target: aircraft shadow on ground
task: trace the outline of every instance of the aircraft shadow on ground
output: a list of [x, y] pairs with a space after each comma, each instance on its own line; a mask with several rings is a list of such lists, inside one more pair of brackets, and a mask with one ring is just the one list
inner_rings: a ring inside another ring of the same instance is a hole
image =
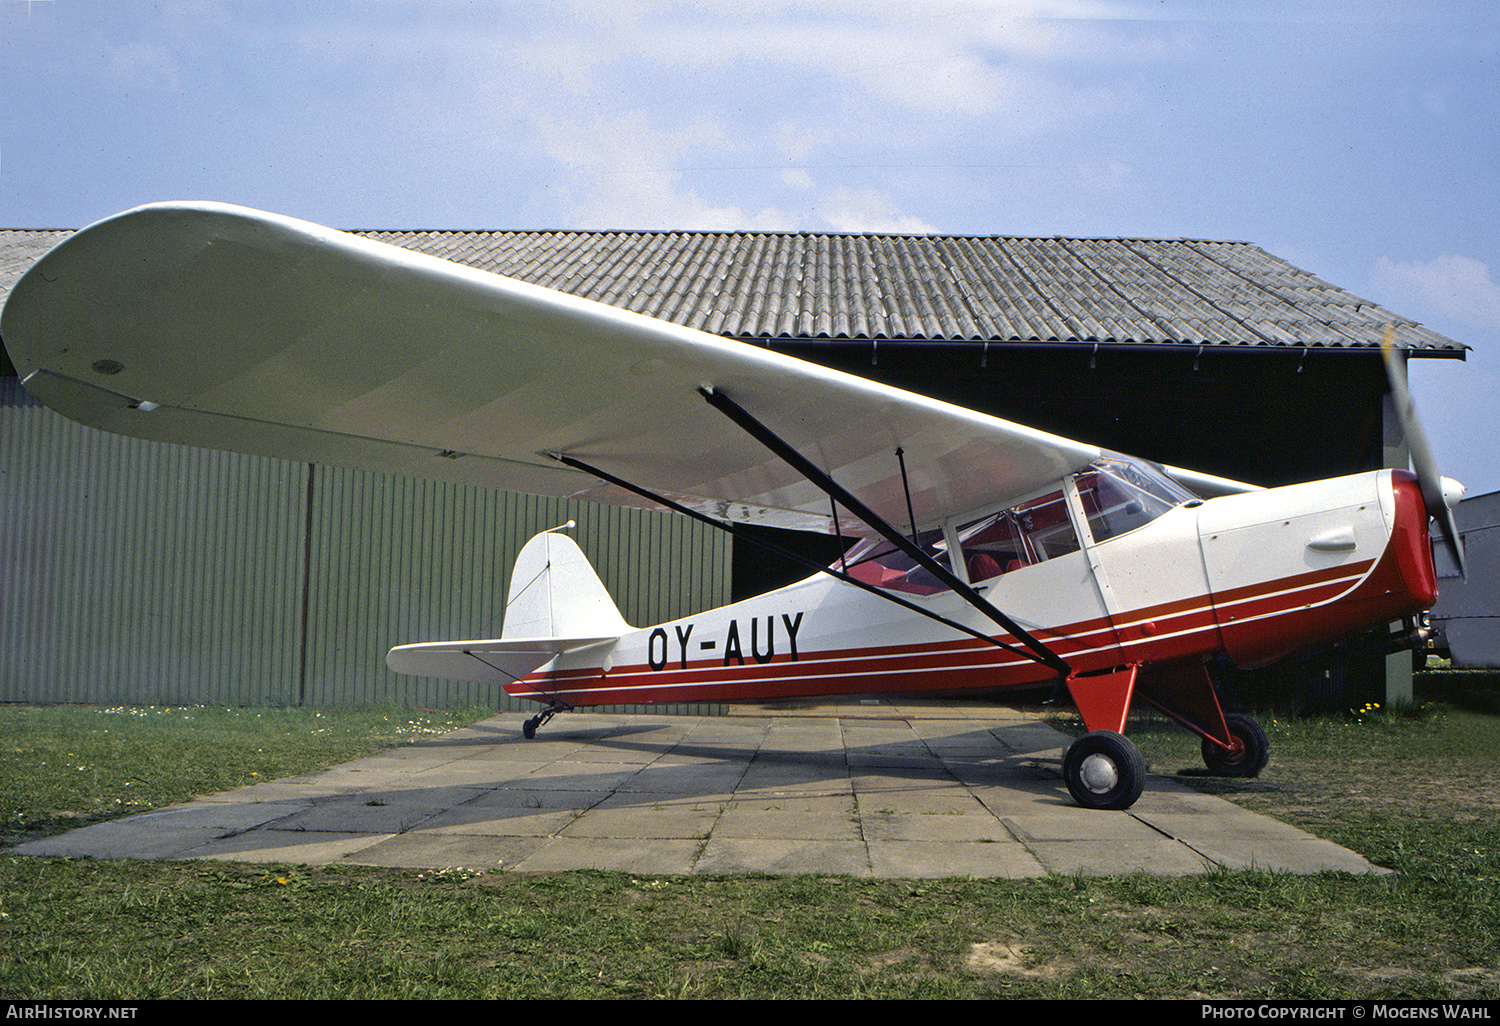
[[[296, 810], [225, 835], [239, 854], [316, 842], [317, 834], [403, 834], [414, 830], [483, 835], [486, 822], [495, 824], [495, 837], [541, 837], [565, 828], [577, 816], [603, 806], [621, 810], [805, 799], [813, 803], [863, 795], [915, 794], [925, 790], [998, 788], [1022, 793], [1043, 806], [1072, 807], [1050, 756], [1057, 746], [1037, 744], [1028, 751], [1016, 751], [987, 730], [972, 730], [932, 740], [951, 752], [941, 755], [919, 740], [819, 750], [790, 749], [763, 742], [756, 746], [641, 739], [660, 727], [631, 725], [570, 729], [547, 740], [586, 744], [547, 759], [543, 741], [526, 741], [502, 728], [474, 727], [491, 736], [433, 739], [419, 747], [536, 745], [539, 759], [490, 762], [467, 758], [423, 772], [440, 778], [449, 770], [449, 782], [420, 786], [353, 788], [295, 799]], [[599, 759], [612, 750], [630, 758], [617, 764]], [[529, 820], [535, 821], [514, 834], [508, 824]], [[590, 760], [601, 764], [597, 770], [585, 768]]]

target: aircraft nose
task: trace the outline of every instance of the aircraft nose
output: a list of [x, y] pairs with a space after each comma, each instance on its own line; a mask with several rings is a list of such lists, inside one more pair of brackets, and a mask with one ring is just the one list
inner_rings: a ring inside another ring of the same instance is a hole
[[1445, 508], [1433, 509], [1415, 477], [1408, 472], [1396, 471], [1393, 476], [1393, 488], [1396, 501], [1396, 514], [1392, 527], [1392, 549], [1409, 595], [1420, 605], [1429, 607], [1436, 600], [1437, 581], [1432, 534], [1430, 530], [1430, 517], [1441, 521], [1444, 516], [1451, 517], [1451, 512]]

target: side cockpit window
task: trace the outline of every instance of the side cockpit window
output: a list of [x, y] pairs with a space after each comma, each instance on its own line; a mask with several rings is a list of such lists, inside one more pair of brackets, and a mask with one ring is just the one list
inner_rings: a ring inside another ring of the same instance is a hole
[[959, 527], [958, 534], [971, 583], [977, 583], [1077, 550], [1079, 543], [1068, 514], [1064, 492], [1058, 491]]
[[[933, 574], [891, 543], [883, 539], [869, 539], [852, 549], [843, 564], [850, 575], [861, 582], [889, 590], [918, 595], [931, 595], [948, 589]], [[927, 555], [934, 557], [938, 563], [952, 571], [943, 530], [935, 529], [919, 535], [917, 541]]]

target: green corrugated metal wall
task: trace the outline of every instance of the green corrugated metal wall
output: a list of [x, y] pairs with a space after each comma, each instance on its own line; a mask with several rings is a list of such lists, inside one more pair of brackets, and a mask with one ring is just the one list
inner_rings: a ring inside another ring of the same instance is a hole
[[0, 378], [0, 700], [29, 702], [265, 704], [536, 707], [507, 698], [497, 687], [397, 676], [383, 666], [387, 648], [405, 642], [496, 636], [515, 554], [532, 534], [572, 519], [579, 523], [572, 533], [632, 624], [657, 623], [729, 601], [731, 544], [725, 534], [681, 517], [144, 442], [83, 428], [38, 405], [13, 378]]

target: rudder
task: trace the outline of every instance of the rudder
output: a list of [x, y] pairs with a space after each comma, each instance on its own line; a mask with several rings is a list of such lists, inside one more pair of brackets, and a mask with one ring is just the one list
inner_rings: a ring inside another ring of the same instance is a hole
[[574, 526], [572, 520], [563, 526], [540, 533], [527, 542], [518, 555], [512, 573], [501, 635], [502, 639], [531, 638], [576, 638], [621, 635], [633, 629], [624, 619], [591, 564], [575, 542], [558, 531]]

